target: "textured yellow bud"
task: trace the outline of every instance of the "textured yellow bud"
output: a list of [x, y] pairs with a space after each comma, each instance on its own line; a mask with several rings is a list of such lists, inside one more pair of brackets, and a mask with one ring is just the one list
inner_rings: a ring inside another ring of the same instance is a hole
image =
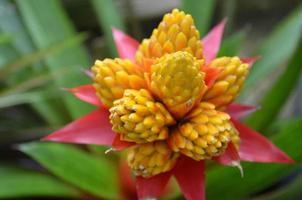
[[213, 67], [221, 69], [221, 71], [218, 77], [212, 87], [208, 89], [203, 98], [203, 100], [214, 104], [219, 109], [220, 109], [229, 104], [236, 98], [240, 91], [243, 85], [245, 80], [248, 73], [248, 64], [243, 64], [238, 57], [222, 57], [214, 60], [210, 63], [210, 67]]
[[146, 84], [143, 77], [143, 73], [139, 70], [137, 66], [133, 64], [130, 60], [113, 59], [106, 59], [102, 61], [97, 60], [92, 68], [92, 71], [94, 75], [94, 86], [96, 89], [98, 96], [101, 100], [106, 106], [111, 107], [113, 101], [117, 99], [122, 97], [125, 89], [135, 89], [146, 88]]
[[206, 159], [210, 159], [214, 156], [217, 156], [222, 154], [231, 140], [231, 135], [233, 135], [234, 130], [232, 125], [230, 121], [230, 117], [228, 114], [215, 110], [215, 106], [213, 104], [202, 102], [195, 108], [188, 115], [184, 121], [176, 128], [172, 132], [170, 137], [168, 141], [169, 145], [174, 151], [182, 153], [198, 161]]
[[179, 155], [178, 153], [172, 151], [164, 141], [159, 141], [151, 143], [140, 144], [133, 146], [128, 150], [127, 154], [127, 158], [128, 164], [135, 174], [137, 176], [149, 177], [171, 170], [174, 166]]
[[113, 126], [112, 129], [117, 133], [121, 134], [121, 139], [125, 141], [140, 143], [152, 142], [158, 140], [163, 140], [167, 138], [169, 134], [168, 126], [174, 124], [175, 122], [173, 118], [160, 102], [155, 102], [151, 95], [148, 91], [144, 89], [138, 90], [126, 89], [122, 98], [114, 101], [113, 105], [110, 109], [110, 120]]
[[197, 60], [190, 54], [186, 52], [179, 51], [171, 54], [167, 54], [156, 61], [158, 62], [151, 66], [151, 77], [150, 88], [153, 94], [159, 98], [166, 106], [169, 111], [178, 119], [182, 117], [198, 102], [199, 102], [203, 92], [206, 88], [204, 81], [204, 73], [200, 71], [200, 62]]
[[163, 18], [162, 22], [159, 24], [158, 28], [154, 30], [150, 38], [151, 39], [145, 39], [140, 46], [138, 51], [136, 55], [137, 61], [140, 63], [143, 57], [148, 58], [155, 58], [160, 57], [168, 53], [172, 53], [178, 51], [184, 51], [188, 52], [198, 59], [203, 59], [202, 48], [202, 42], [201, 44], [199, 33], [194, 24], [192, 16], [184, 13], [183, 11], [179, 11], [178, 9], [174, 9], [171, 13], [166, 14]]

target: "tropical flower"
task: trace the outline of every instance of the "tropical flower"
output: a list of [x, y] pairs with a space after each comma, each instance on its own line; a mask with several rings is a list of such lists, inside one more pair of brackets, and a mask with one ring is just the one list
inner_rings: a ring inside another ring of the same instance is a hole
[[94, 111], [46, 137], [44, 140], [75, 143], [107, 145], [116, 150], [127, 149], [127, 162], [136, 177], [137, 190], [139, 199], [150, 197], [159, 197], [171, 176], [175, 177], [186, 199], [190, 200], [205, 199], [204, 182], [205, 160], [214, 160], [222, 164], [240, 167], [240, 160], [248, 161], [288, 163], [293, 162], [289, 157], [263, 136], [239, 122], [238, 118], [243, 116], [254, 110], [253, 106], [234, 104], [234, 100], [241, 90], [250, 68], [255, 58], [226, 57], [216, 58], [226, 21], [220, 22], [202, 41], [191, 16], [175, 9], [170, 13], [166, 14], [159, 25], [153, 32], [150, 38], [143, 40], [141, 44], [117, 29], [113, 29], [113, 34], [120, 57], [115, 59], [97, 60], [92, 68], [93, 85], [86, 85], [68, 90], [78, 98], [99, 107]]

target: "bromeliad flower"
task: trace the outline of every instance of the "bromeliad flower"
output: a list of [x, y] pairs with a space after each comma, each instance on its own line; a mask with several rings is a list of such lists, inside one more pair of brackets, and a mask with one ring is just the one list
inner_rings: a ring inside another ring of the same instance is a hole
[[86, 144], [95, 144], [112, 146], [115, 150], [121, 150], [127, 148], [127, 163], [135, 174], [139, 199], [160, 196], [164, 188], [171, 176], [175, 176], [186, 199], [191, 200], [204, 199], [204, 164], [206, 160], [214, 160], [225, 165], [240, 166], [240, 160], [248, 161], [289, 163], [293, 161], [263, 136], [239, 122], [238, 118], [254, 110], [254, 106], [246, 106], [232, 103], [240, 91], [242, 87], [254, 58], [223, 57], [215, 58], [219, 48], [225, 21], [218, 25], [201, 41], [191, 16], [176, 9], [165, 15], [162, 21], [149, 38], [144, 40], [140, 44], [117, 29], [113, 29], [113, 35], [121, 58], [113, 59], [97, 60], [92, 68], [94, 84], [81, 86], [70, 90], [76, 96], [82, 100], [97, 106], [98, 109], [46, 137], [45, 140]]

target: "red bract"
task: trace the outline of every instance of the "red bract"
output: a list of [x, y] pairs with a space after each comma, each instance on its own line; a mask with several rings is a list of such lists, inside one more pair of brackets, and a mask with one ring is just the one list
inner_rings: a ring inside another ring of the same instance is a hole
[[[117, 150], [122, 150], [132, 145], [132, 143], [121, 141], [111, 129], [111, 125], [108, 116], [108, 110], [104, 108], [95, 93], [95, 89], [90, 85], [86, 85], [67, 90], [72, 93], [77, 97], [82, 100], [98, 107], [97, 110], [73, 122], [61, 129], [44, 138], [44, 140], [86, 144], [110, 145]], [[236, 128], [240, 133], [240, 147], [238, 151], [231, 142], [224, 154], [213, 159], [224, 165], [240, 166], [240, 160], [258, 162], [293, 163], [292, 159], [279, 149], [266, 138], [257, 132], [240, 123], [238, 119], [248, 114], [256, 109], [257, 107], [237, 104], [231, 104], [226, 109], [232, 118], [232, 122]], [[139, 198], [152, 197], [159, 197], [162, 193], [167, 183], [171, 176], [175, 176], [184, 195], [189, 200], [201, 200], [205, 199], [204, 182], [204, 161], [196, 161], [185, 156], [180, 156], [175, 166], [171, 171], [154, 176], [150, 178], [137, 177], [137, 192]], [[208, 63], [215, 58], [219, 49], [226, 20], [224, 20], [214, 28], [203, 40], [204, 55], [207, 62]], [[129, 36], [116, 29], [112, 29], [117, 48], [121, 58], [127, 58], [133, 60], [139, 43]], [[210, 88], [220, 72], [211, 68], [204, 67], [203, 70], [206, 75], [205, 80], [207, 86]], [[252, 65], [257, 58], [246, 58], [241, 60]], [[150, 64], [146, 64], [144, 67], [148, 68]]]
[[210, 63], [213, 59], [215, 59], [220, 48], [221, 40], [222, 40], [223, 32], [226, 23], [226, 19], [224, 19], [224, 20], [214, 27], [202, 40], [204, 47], [204, 55], [206, 59], [206, 63]]
[[238, 119], [244, 117], [258, 109], [256, 106], [248, 105], [244, 105], [233, 103], [231, 104], [226, 108], [226, 112], [232, 116], [233, 118]]

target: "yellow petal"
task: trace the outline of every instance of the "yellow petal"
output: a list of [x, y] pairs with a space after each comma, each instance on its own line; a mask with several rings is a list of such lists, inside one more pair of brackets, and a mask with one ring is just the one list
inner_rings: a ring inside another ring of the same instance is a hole
[[171, 54], [168, 54], [160, 58], [155, 64], [151, 66], [151, 81], [150, 86], [152, 93], [160, 99], [166, 106], [169, 111], [178, 119], [184, 116], [195, 104], [199, 102], [202, 94], [206, 87], [204, 81], [204, 73], [200, 71], [200, 63], [190, 54], [186, 52], [179, 51]]
[[177, 10], [179, 9], [174, 9], [172, 12], [165, 15], [157, 28], [153, 32], [150, 38], [142, 42], [136, 55], [137, 62], [142, 63], [142, 58], [157, 58], [162, 56], [168, 53], [172, 53], [178, 51], [185, 51], [190, 53], [198, 59], [203, 59], [202, 49], [202, 45], [198, 31], [194, 24], [194, 21], [191, 15], [186, 14], [182, 11]]
[[239, 146], [239, 140], [238, 133], [235, 128], [231, 124], [229, 115], [225, 113], [215, 110], [215, 106], [206, 102], [202, 102], [192, 111], [186, 120], [177, 127], [174, 128], [168, 141], [169, 146], [176, 152], [180, 152], [198, 161], [206, 159], [211, 159], [212, 157], [221, 155], [225, 150], [229, 142], [233, 141], [236, 146]]
[[211, 103], [215, 105], [218, 109], [222, 109], [233, 101], [238, 95], [242, 87], [248, 73], [248, 65], [241, 62], [238, 57], [222, 57], [213, 60], [210, 64], [210, 67], [213, 67], [221, 69], [221, 71], [218, 77], [212, 87], [208, 89], [203, 98], [203, 100]]
[[97, 60], [92, 68], [92, 71], [94, 75], [93, 80], [94, 78], [94, 84], [93, 84], [97, 91], [97, 95], [106, 106], [111, 107], [114, 100], [122, 97], [124, 90], [129, 88], [134, 89], [147, 88], [146, 83], [144, 79], [143, 74], [138, 68], [137, 66], [133, 64], [130, 60], [113, 59], [106, 59], [102, 61]]
[[128, 164], [133, 171], [136, 176], [142, 176], [146, 178], [151, 177], [160, 173], [166, 172], [172, 169], [176, 163], [179, 154], [172, 151], [164, 141], [159, 141], [145, 144], [140, 144], [130, 147], [127, 153], [127, 160]]
[[155, 102], [151, 95], [147, 90], [143, 89], [139, 90], [135, 90], [127, 89], [124, 93], [123, 97], [119, 99], [114, 101], [113, 105], [110, 109], [110, 121], [112, 124], [112, 129], [117, 133], [121, 134], [121, 139], [126, 141], [139, 143], [143, 143], [152, 142], [156, 140], [163, 140], [167, 138], [169, 133], [168, 126], [172, 125], [176, 122], [174, 120], [167, 110], [159, 102], [155, 103]]

